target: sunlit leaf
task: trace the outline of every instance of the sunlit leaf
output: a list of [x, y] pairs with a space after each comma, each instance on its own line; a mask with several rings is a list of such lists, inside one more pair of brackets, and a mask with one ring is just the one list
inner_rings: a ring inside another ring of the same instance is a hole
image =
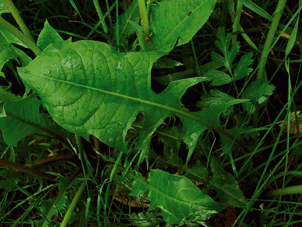
[[194, 1], [180, 0], [165, 0], [154, 3], [152, 2], [150, 6], [150, 18], [152, 22], [150, 25], [150, 29], [152, 33], [150, 38], [152, 43], [148, 45], [144, 43], [146, 50], [158, 50], [166, 52], [170, 52], [173, 48], [178, 39], [177, 46], [179, 46], [189, 42], [196, 33], [206, 22], [211, 14], [215, 6], [216, 0], [198, 0]]
[[50, 43], [54, 42], [63, 41], [63, 40], [56, 30], [52, 27], [49, 24], [47, 20], [46, 20], [44, 24], [44, 26], [42, 30], [39, 35], [37, 43], [37, 46], [41, 48], [41, 49], [45, 49]]
[[[126, 151], [125, 137], [139, 113], [143, 114], [142, 124], [137, 145], [139, 150], [148, 144], [152, 135], [160, 124], [168, 117], [179, 117], [183, 123], [184, 133], [189, 138], [193, 133], [197, 136], [191, 137], [190, 142], [195, 143], [202, 132], [201, 128], [205, 129], [214, 125], [220, 127], [219, 116], [212, 113], [204, 112], [191, 113], [182, 106], [180, 99], [189, 87], [209, 79], [201, 77], [191, 78], [172, 82], [162, 93], [156, 94], [151, 88], [150, 70], [154, 61], [161, 57], [162, 53], [153, 52], [127, 53], [119, 53], [112, 47], [107, 44], [93, 41], [81, 41], [73, 43], [66, 41], [51, 44], [36, 57], [29, 65], [18, 70], [21, 77], [26, 84], [39, 94], [43, 104], [57, 123], [69, 131], [87, 138], [89, 134], [94, 135], [109, 146]], [[225, 108], [236, 103], [244, 102], [246, 100], [237, 100], [232, 103], [225, 103], [218, 108]], [[198, 132], [192, 131], [191, 125], [199, 125]]]

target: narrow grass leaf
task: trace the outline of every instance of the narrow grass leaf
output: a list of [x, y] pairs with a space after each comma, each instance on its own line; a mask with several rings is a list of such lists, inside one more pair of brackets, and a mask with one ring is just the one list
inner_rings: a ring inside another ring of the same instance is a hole
[[248, 8], [257, 14], [269, 20], [270, 21], [272, 21], [273, 17], [263, 9], [259, 6], [250, 0], [240, 0], [241, 3]]

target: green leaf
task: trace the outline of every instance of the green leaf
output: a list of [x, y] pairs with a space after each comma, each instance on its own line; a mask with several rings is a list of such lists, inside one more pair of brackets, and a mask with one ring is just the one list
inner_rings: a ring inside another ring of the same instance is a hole
[[243, 78], [244, 78], [249, 75], [249, 74], [252, 70], [252, 68], [247, 67], [252, 64], [253, 60], [253, 58], [252, 60], [253, 54], [251, 53], [247, 53], [249, 54], [244, 54], [241, 58], [237, 66], [234, 71], [234, 80], [239, 80]]
[[231, 35], [230, 33], [226, 35], [225, 36], [225, 32], [224, 28], [219, 27], [217, 30], [217, 39], [215, 42], [215, 46], [222, 52], [223, 56], [219, 55], [218, 53], [214, 52], [211, 53], [212, 60], [222, 65], [231, 73], [232, 73], [232, 64], [235, 58], [239, 51], [240, 47], [239, 42], [235, 42], [231, 44]]
[[3, 28], [0, 25], [0, 69], [1, 71], [5, 63], [12, 59], [17, 60], [18, 56], [18, 55], [15, 50], [8, 36], [9, 36], [9, 32], [8, 32]]
[[[221, 145], [223, 152], [223, 154], [226, 154], [232, 157], [232, 148], [234, 144], [234, 141], [227, 137], [223, 135], [222, 134], [220, 138], [221, 140]], [[233, 135], [235, 138], [240, 139], [241, 133], [241, 129], [236, 127], [237, 128], [234, 128], [226, 130], [229, 134]]]
[[206, 77], [210, 78], [212, 82], [211, 83], [210, 85], [213, 86], [219, 86], [230, 83], [233, 81], [231, 77], [227, 74], [224, 72], [218, 70], [212, 69], [207, 71], [202, 75], [205, 77]]
[[270, 21], [272, 21], [273, 17], [269, 14], [263, 9], [250, 0], [240, 0], [240, 2], [248, 8], [256, 13], [261, 16], [269, 20]]
[[181, 136], [182, 138], [182, 133], [180, 127], [174, 126], [171, 127], [162, 129], [161, 129], [158, 134], [158, 138], [167, 146], [168, 146], [174, 150], [174, 151], [178, 151], [180, 147], [181, 142], [180, 141]]
[[180, 0], [163, 0], [156, 3], [151, 3], [150, 8], [150, 22], [151, 20], [150, 28], [152, 33], [151, 37], [151, 44], [147, 46], [146, 43], [141, 43], [141, 45], [145, 45], [146, 50], [159, 50], [165, 52], [170, 52], [173, 48], [177, 40], [178, 40], [177, 46], [179, 46], [189, 42], [196, 33], [205, 24], [212, 12], [215, 6], [216, 0], [198, 0], [194, 1]]
[[143, 227], [147, 227], [154, 226], [155, 224], [160, 222], [160, 219], [154, 215], [154, 214], [150, 212], [142, 213], [143, 212], [136, 213], [132, 212], [134, 213], [129, 214], [129, 219], [130, 217], [131, 226]]
[[[109, 146], [126, 151], [125, 137], [139, 113], [143, 113], [144, 117], [141, 121], [142, 125], [137, 145], [138, 150], [147, 145], [152, 135], [159, 125], [163, 123], [166, 118], [178, 116], [184, 125], [186, 137], [190, 137], [192, 123], [199, 126], [196, 136], [191, 137], [190, 142], [196, 143], [201, 133], [200, 129], [220, 127], [218, 115], [214, 117], [213, 113], [205, 112], [190, 113], [186, 108], [182, 107], [180, 100], [188, 88], [207, 79], [200, 77], [186, 79], [172, 82], [162, 93], [156, 94], [151, 88], [150, 72], [152, 65], [163, 54], [157, 52], [119, 53], [112, 47], [107, 44], [93, 41], [81, 41], [74, 43], [67, 41], [51, 44], [36, 57], [28, 66], [17, 69], [25, 84], [26, 84], [39, 94], [43, 104], [57, 123], [69, 131], [87, 138], [89, 134], [94, 135]], [[220, 108], [225, 108], [236, 103], [244, 102], [246, 100], [238, 100], [232, 103], [224, 103]]]
[[19, 140], [27, 136], [33, 134], [53, 135], [58, 129], [51, 120], [45, 115], [39, 113], [39, 107], [42, 103], [35, 96], [31, 96], [24, 99], [13, 102], [9, 102], [4, 104], [4, 109], [0, 117], [0, 130], [1, 128], [6, 144], [12, 146], [16, 146]]
[[164, 58], [161, 58], [155, 62], [153, 67], [155, 68], [162, 69], [172, 69], [176, 67], [184, 65], [181, 62], [173, 60], [173, 59], [162, 57]]
[[247, 204], [247, 201], [243, 193], [239, 187], [237, 182], [233, 176], [227, 172], [222, 169], [218, 164], [214, 158], [213, 157], [211, 164], [211, 169], [213, 173], [213, 177], [211, 180], [209, 185], [213, 187], [216, 190], [220, 200], [223, 202], [233, 206], [245, 208]]
[[[188, 217], [192, 214], [196, 212], [202, 212], [206, 210], [214, 210], [219, 211], [225, 208], [225, 204], [218, 203], [213, 200], [207, 195], [206, 195], [195, 185], [189, 180], [183, 176], [172, 175], [166, 172], [159, 170], [152, 170], [150, 173], [150, 177], [148, 181], [149, 192], [148, 197], [151, 203], [149, 210], [152, 210], [159, 207], [161, 209], [163, 218], [166, 222], [174, 224], [178, 224], [184, 219]], [[207, 220], [211, 215], [204, 215], [202, 220]]]
[[190, 179], [199, 182], [204, 182], [208, 180], [208, 173], [207, 169], [203, 166], [199, 160], [197, 160], [195, 164], [190, 169], [186, 169], [186, 173], [185, 176]]
[[[198, 101], [197, 103], [197, 107], [199, 107], [203, 110], [210, 108], [210, 109], [232, 100], [236, 100], [233, 97], [227, 94], [216, 89], [214, 89], [209, 91], [209, 95], [204, 95], [201, 97], [201, 101]], [[222, 117], [226, 119], [233, 113], [233, 106], [230, 106], [222, 111]]]
[[6, 13], [10, 13], [9, 9], [8, 9], [6, 4], [4, 0], [0, 0], [0, 17], [1, 15], [1, 14]]
[[63, 41], [63, 40], [56, 30], [52, 27], [50, 25], [46, 19], [44, 26], [42, 30], [39, 35], [37, 43], [37, 46], [43, 50], [44, 49], [51, 43], [56, 42]]
[[31, 60], [24, 52], [17, 48], [12, 45], [12, 44], [16, 44], [21, 46], [27, 48], [27, 46], [9, 32], [0, 26], [0, 71], [1, 71], [5, 63], [6, 63], [10, 60], [14, 60], [18, 61], [18, 57], [20, 57], [22, 61], [23, 64], [28, 64]]
[[137, 30], [131, 25], [129, 21], [131, 21], [137, 24], [138, 24], [140, 19], [140, 15], [138, 7], [138, 1], [133, 1], [130, 6], [121, 16], [119, 20], [119, 31], [120, 36], [119, 38], [121, 43], [126, 41], [127, 38]]
[[3, 104], [9, 102], [15, 101], [19, 99], [21, 97], [16, 96], [10, 92], [8, 91], [7, 91], [9, 87], [4, 87], [0, 86], [0, 103]]
[[[242, 94], [241, 98], [248, 99], [250, 99], [257, 103], [258, 105], [262, 105], [266, 103], [268, 100], [268, 96], [272, 95], [274, 90], [275, 90], [275, 86], [274, 85], [270, 85], [269, 82], [265, 82], [261, 83], [260, 81], [256, 81], [254, 82], [246, 88]], [[252, 114], [254, 113], [256, 109], [255, 105], [251, 102], [248, 102], [243, 104], [244, 109], [250, 114]]]

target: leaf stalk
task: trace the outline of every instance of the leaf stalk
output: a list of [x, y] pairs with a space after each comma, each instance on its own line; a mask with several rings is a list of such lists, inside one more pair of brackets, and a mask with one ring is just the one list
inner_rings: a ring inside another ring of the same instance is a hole
[[148, 14], [145, 2], [144, 0], [138, 0], [138, 4], [141, 18], [141, 22], [143, 30], [143, 33], [147, 36], [149, 37], [151, 33], [150, 30], [149, 25]]
[[0, 26], [7, 30], [8, 31], [16, 37], [22, 42], [29, 48], [33, 51], [36, 56], [41, 52], [41, 50], [29, 37], [25, 35], [15, 27], [0, 16]]
[[28, 29], [20, 15], [18, 10], [15, 6], [11, 0], [4, 0], [8, 8], [18, 25], [23, 33], [33, 42], [34, 42], [34, 40], [29, 31], [29, 29]]

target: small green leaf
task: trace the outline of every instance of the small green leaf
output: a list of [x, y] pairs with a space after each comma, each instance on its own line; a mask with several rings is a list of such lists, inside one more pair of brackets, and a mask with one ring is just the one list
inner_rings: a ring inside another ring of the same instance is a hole
[[136, 29], [130, 24], [130, 20], [131, 21], [137, 24], [138, 24], [140, 19], [140, 15], [138, 7], [138, 1], [132, 1], [131, 5], [130, 6], [121, 16], [119, 20], [119, 27], [120, 33], [119, 31], [120, 36], [119, 38], [121, 43], [124, 44], [125, 44], [128, 37], [136, 31]]
[[0, 26], [0, 71], [1, 71], [5, 63], [12, 59], [17, 60], [18, 56], [11, 42], [9, 40], [11, 39], [8, 39], [9, 33], [5, 29]]
[[[256, 81], [254, 82], [246, 88], [242, 94], [241, 98], [250, 99], [257, 103], [258, 105], [262, 105], [266, 103], [268, 100], [268, 96], [272, 95], [274, 90], [275, 90], [275, 86], [274, 85], [270, 85], [269, 82], [265, 82], [261, 83], [260, 81]], [[243, 104], [244, 109], [249, 113], [252, 114], [254, 113], [256, 107], [255, 106], [252, 102], [248, 102]]]
[[153, 68], [164, 69], [172, 69], [176, 67], [184, 65], [181, 62], [173, 60], [173, 59], [162, 57], [164, 58], [161, 58], [155, 62]]
[[164, 145], [165, 144], [174, 150], [174, 151], [178, 151], [180, 147], [180, 138], [182, 138], [182, 132], [181, 127], [173, 126], [169, 128], [167, 128], [161, 129], [158, 135], [159, 140], [163, 141]]
[[241, 3], [248, 8], [257, 14], [269, 20], [270, 21], [272, 21], [273, 17], [269, 14], [263, 9], [259, 6], [250, 0], [240, 0]]
[[223, 202], [233, 206], [245, 208], [247, 204], [247, 201], [243, 193], [239, 187], [237, 182], [233, 176], [227, 172], [222, 169], [218, 164], [216, 160], [213, 157], [211, 164], [211, 169], [213, 173], [213, 177], [210, 182], [210, 184], [217, 192], [219, 199]]
[[[226, 155], [232, 156], [232, 153], [231, 153], [233, 145], [234, 145], [234, 141], [227, 137], [228, 136], [223, 135], [222, 134], [220, 138], [221, 140], [221, 145], [223, 152], [223, 154], [228, 154]], [[241, 129], [236, 127], [236, 128], [229, 129], [227, 130], [229, 134], [230, 134], [235, 138], [239, 140], [240, 140], [240, 137]]]
[[150, 28], [152, 33], [151, 37], [151, 44], [149, 45], [144, 44], [146, 50], [159, 50], [165, 52], [169, 52], [173, 49], [176, 42], [178, 40], [177, 46], [179, 46], [189, 42], [196, 33], [205, 24], [212, 12], [215, 6], [216, 0], [198, 0], [194, 1], [180, 0], [163, 0], [156, 3], [151, 3], [150, 8], [150, 18], [151, 23]]
[[44, 49], [51, 43], [60, 41], [64, 41], [63, 40], [56, 30], [49, 24], [47, 20], [46, 20], [44, 24], [44, 26], [42, 30], [39, 35], [37, 43], [37, 46], [43, 50]]
[[144, 212], [146, 213], [141, 212], [137, 213], [137, 214], [133, 212], [134, 213], [129, 214], [130, 222], [131, 222], [131, 226], [144, 227], [148, 227], [153, 226], [160, 221], [160, 218], [156, 217], [156, 215], [150, 212]]
[[[198, 101], [197, 103], [197, 107], [199, 107], [203, 110], [210, 108], [208, 109], [210, 109], [232, 100], [236, 100], [233, 97], [227, 94], [216, 89], [212, 89], [214, 90], [210, 90], [209, 95], [204, 95], [201, 97], [201, 101]], [[223, 110], [222, 115], [222, 117], [226, 119], [227, 118], [233, 113], [233, 106], [231, 106]]]
[[[225, 204], [218, 203], [213, 200], [207, 195], [206, 195], [195, 185], [189, 180], [183, 176], [172, 175], [166, 172], [159, 170], [153, 170], [150, 172], [149, 185], [149, 193], [148, 197], [151, 203], [149, 210], [152, 210], [159, 207], [162, 211], [161, 215], [162, 215], [165, 221], [172, 224], [178, 224], [184, 219], [188, 217], [192, 214], [196, 212], [201, 212], [207, 210], [213, 210], [220, 211], [225, 208]], [[207, 220], [211, 215], [205, 215], [202, 220]]]
[[11, 146], [16, 146], [18, 141], [23, 138], [29, 135], [39, 133], [37, 134], [49, 135], [48, 131], [49, 132], [56, 132], [58, 129], [51, 119], [44, 115], [39, 114], [39, 107], [42, 103], [35, 96], [31, 96], [24, 99], [18, 101], [5, 103], [3, 112], [0, 117], [0, 128], [4, 136], [6, 143]]
[[232, 78], [227, 74], [224, 72], [217, 70], [212, 69], [210, 70], [205, 72], [203, 75], [205, 77], [211, 78], [211, 82], [212, 81], [210, 85], [213, 86], [219, 86], [230, 83], [232, 82]]
[[17, 100], [21, 98], [17, 96], [16, 96], [10, 92], [8, 91], [7, 91], [9, 87], [1, 87], [0, 85], [0, 103], [3, 104], [8, 102], [12, 102]]
[[197, 160], [193, 167], [189, 168], [191, 169], [186, 170], [186, 172], [185, 176], [192, 180], [199, 182], [204, 182], [208, 180], [208, 173], [207, 169], [203, 166], [199, 160]]
[[247, 53], [249, 54], [244, 54], [241, 58], [236, 68], [235, 67], [234, 76], [234, 80], [239, 80], [243, 78], [244, 78], [249, 75], [249, 74], [252, 70], [253, 69], [248, 66], [251, 65], [253, 61], [252, 59], [253, 55], [252, 53]]
[[225, 32], [224, 28], [219, 27], [217, 30], [217, 39], [215, 42], [215, 46], [222, 52], [223, 56], [219, 55], [218, 53], [214, 52], [211, 53], [212, 60], [222, 65], [232, 74], [232, 65], [235, 58], [239, 51], [240, 47], [239, 42], [235, 42], [231, 44], [231, 35], [230, 33], [226, 35], [225, 36]]
[[10, 13], [9, 9], [8, 9], [6, 4], [4, 0], [0, 0], [0, 17], [1, 15], [1, 14], [6, 13]]
[[27, 46], [9, 32], [0, 26], [0, 71], [1, 71], [5, 63], [6, 63], [10, 60], [14, 60], [18, 61], [18, 56], [22, 60], [21, 63], [25, 65], [29, 63], [31, 60], [24, 52], [17, 48], [13, 45], [11, 44], [16, 44], [21, 46], [27, 48]]

